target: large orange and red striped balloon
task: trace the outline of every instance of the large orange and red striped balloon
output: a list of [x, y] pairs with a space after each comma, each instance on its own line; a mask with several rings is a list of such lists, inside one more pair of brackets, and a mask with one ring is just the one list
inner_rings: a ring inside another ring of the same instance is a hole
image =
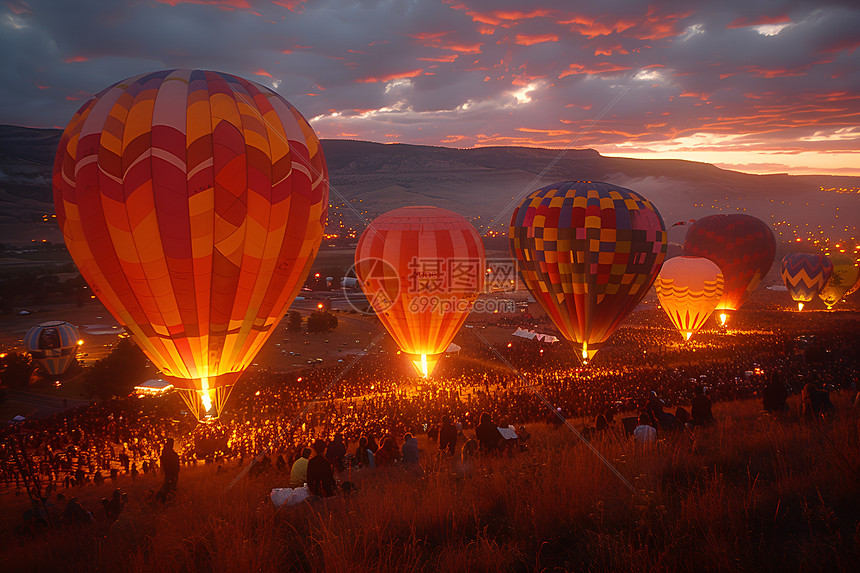
[[723, 291], [724, 277], [718, 266], [707, 258], [680, 256], [671, 258], [664, 263], [655, 283], [656, 292], [661, 305], [674, 325], [687, 340], [701, 328], [713, 312], [721, 298]]
[[403, 352], [407, 354], [419, 375], [428, 376], [465, 321], [483, 287], [485, 268], [485, 254], [482, 240], [474, 228], [464, 217], [442, 208], [426, 206], [416, 206], [396, 209], [377, 217], [360, 237], [355, 254], [355, 271], [363, 290], [375, 312]]
[[[717, 306], [717, 311], [734, 311], [740, 308], [771, 268], [776, 252], [776, 244], [773, 232], [765, 223], [753, 216], [741, 214], [707, 216], [696, 220], [687, 232], [682, 254], [689, 256], [704, 257], [716, 263], [722, 272], [725, 280], [723, 294]], [[721, 320], [725, 324], [726, 312], [721, 312]]]
[[577, 181], [556, 183], [533, 192], [513, 213], [509, 231], [510, 250], [520, 264], [519, 273], [526, 286], [563, 335], [579, 349], [585, 360], [589, 360], [645, 295], [654, 281], [667, 253], [667, 236], [662, 217], [650, 201], [631, 190], [607, 183]]
[[201, 416], [207, 403], [215, 403], [210, 414], [219, 415], [230, 389], [278, 324], [300, 287], [320, 246], [328, 204], [327, 170], [317, 135], [297, 110], [271, 89], [229, 74], [197, 70], [166, 70], [133, 77], [111, 86], [87, 101], [71, 120], [62, 137], [55, 160], [53, 180], [56, 214], [71, 255], [96, 295], [170, 381], [179, 389], [196, 415]]

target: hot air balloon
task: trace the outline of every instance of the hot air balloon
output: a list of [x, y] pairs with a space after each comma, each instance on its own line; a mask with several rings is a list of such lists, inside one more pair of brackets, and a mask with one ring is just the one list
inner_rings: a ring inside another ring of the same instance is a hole
[[513, 213], [509, 233], [510, 250], [520, 264], [520, 276], [531, 293], [560, 331], [581, 353], [585, 361], [590, 360], [621, 322], [645, 295], [654, 281], [666, 255], [667, 236], [662, 217], [649, 201], [633, 191], [607, 183], [576, 181], [555, 183], [533, 192]]
[[663, 265], [655, 283], [656, 292], [661, 305], [674, 325], [687, 340], [701, 328], [713, 312], [721, 298], [723, 291], [724, 278], [718, 266], [707, 258], [680, 256], [667, 260]]
[[362, 289], [374, 310], [403, 353], [407, 354], [418, 374], [428, 377], [469, 314], [484, 284], [485, 256], [482, 240], [471, 224], [462, 216], [442, 208], [426, 206], [397, 208], [376, 218], [360, 237], [355, 254], [355, 270]]
[[73, 325], [64, 321], [49, 321], [30, 328], [24, 339], [27, 348], [34, 360], [50, 375], [58, 376], [64, 373], [75, 361], [77, 349], [80, 344], [78, 329]]
[[811, 301], [821, 291], [828, 280], [833, 270], [833, 265], [828, 257], [820, 254], [798, 253], [791, 253], [783, 257], [781, 274], [783, 281], [794, 301], [798, 303], [798, 309], [802, 310], [805, 303]]
[[857, 280], [852, 287], [851, 286], [842, 298], [845, 298], [860, 290], [860, 277], [859, 275]]
[[279, 95], [264, 86], [221, 72], [179, 69], [149, 73], [124, 80], [100, 92], [81, 107], [63, 133], [55, 160], [53, 180], [56, 214], [71, 255], [91, 289], [168, 380], [178, 388], [195, 416], [219, 416], [232, 386], [276, 327], [304, 280], [320, 245], [328, 204], [327, 170], [318, 138], [303, 116]]
[[829, 278], [823, 289], [818, 294], [829, 310], [846, 296], [851, 288], [860, 280], [860, 267], [857, 266], [853, 258], [847, 255], [839, 253], [836, 253], [828, 256], [834, 268], [833, 269]]
[[752, 216], [740, 214], [713, 215], [698, 219], [687, 231], [683, 252], [687, 256], [705, 257], [716, 263], [722, 272], [725, 280], [722, 298], [716, 308], [720, 313], [720, 322], [725, 325], [727, 317], [726, 311], [734, 311], [740, 308], [770, 269], [776, 253], [775, 238], [770, 228], [762, 221]]

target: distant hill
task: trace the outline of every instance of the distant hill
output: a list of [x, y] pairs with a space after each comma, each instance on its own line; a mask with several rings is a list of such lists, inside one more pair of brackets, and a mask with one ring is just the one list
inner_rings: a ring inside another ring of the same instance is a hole
[[[783, 221], [800, 226], [838, 230], [860, 220], [859, 195], [820, 190], [835, 188], [860, 188], [860, 177], [823, 176], [754, 175], [720, 169], [710, 164], [678, 160], [648, 160], [606, 157], [591, 149], [564, 151], [517, 147], [493, 147], [464, 149], [344, 140], [322, 140], [332, 187], [330, 228], [351, 227], [361, 232], [365, 221], [393, 208], [414, 204], [429, 204], [448, 208], [469, 217], [482, 231], [489, 227], [505, 232], [513, 206], [529, 191], [560, 180], [580, 179], [611, 182], [635, 190], [653, 201], [667, 224], [717, 213], [744, 212], [760, 217], [778, 232], [787, 228], [776, 224]], [[61, 242], [61, 236], [53, 223], [43, 223], [43, 216], [53, 214], [50, 176], [60, 130], [0, 125], [0, 242], [24, 242], [33, 237]], [[683, 227], [670, 232], [670, 242], [683, 240]]]

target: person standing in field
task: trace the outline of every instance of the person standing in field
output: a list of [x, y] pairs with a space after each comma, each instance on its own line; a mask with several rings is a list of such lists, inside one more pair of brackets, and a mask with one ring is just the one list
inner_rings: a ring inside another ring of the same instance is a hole
[[444, 415], [441, 420], [441, 425], [439, 431], [439, 447], [441, 451], [449, 455], [453, 456], [456, 450], [457, 434], [457, 429], [451, 421], [450, 416]]
[[164, 483], [157, 495], [158, 501], [166, 501], [176, 493], [177, 486], [180, 468], [180, 462], [178, 454], [174, 449], [174, 438], [167, 438], [161, 453], [160, 458], [161, 469], [164, 476]]
[[328, 497], [334, 495], [337, 488], [331, 464], [324, 454], [326, 449], [326, 443], [322, 440], [317, 440], [313, 445], [313, 449], [316, 455], [308, 461], [307, 470], [307, 479], [308, 489], [311, 494], [323, 497]]

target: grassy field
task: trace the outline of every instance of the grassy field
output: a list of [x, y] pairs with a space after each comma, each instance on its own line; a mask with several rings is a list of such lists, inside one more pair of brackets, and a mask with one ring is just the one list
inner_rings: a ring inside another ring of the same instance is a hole
[[808, 426], [799, 422], [794, 411], [775, 417], [761, 412], [757, 401], [726, 403], [714, 406], [719, 422], [714, 428], [661, 435], [658, 445], [644, 452], [616, 433], [596, 438], [593, 443], [633, 486], [631, 491], [567, 430], [534, 425], [527, 450], [510, 457], [476, 459], [466, 465], [438, 459], [434, 445], [421, 438], [425, 474], [420, 478], [398, 469], [341, 476], [360, 486], [353, 495], [276, 510], [266, 500], [271, 487], [286, 486], [287, 476], [274, 473], [241, 480], [231, 491], [226, 489], [239, 470], [233, 461], [220, 476], [211, 465], [183, 468], [176, 502], [166, 506], [148, 501], [161, 480], [154, 475], [119, 483], [130, 499], [118, 522], [108, 524], [97, 501], [111, 492], [111, 483], [72, 490], [97, 517], [94, 524], [79, 528], [64, 525], [31, 537], [12, 533], [27, 499], [4, 493], [0, 569], [7, 571], [549, 571], [719, 571], [854, 570], [860, 553], [860, 523], [858, 418], [845, 394], [834, 396], [838, 417]]

